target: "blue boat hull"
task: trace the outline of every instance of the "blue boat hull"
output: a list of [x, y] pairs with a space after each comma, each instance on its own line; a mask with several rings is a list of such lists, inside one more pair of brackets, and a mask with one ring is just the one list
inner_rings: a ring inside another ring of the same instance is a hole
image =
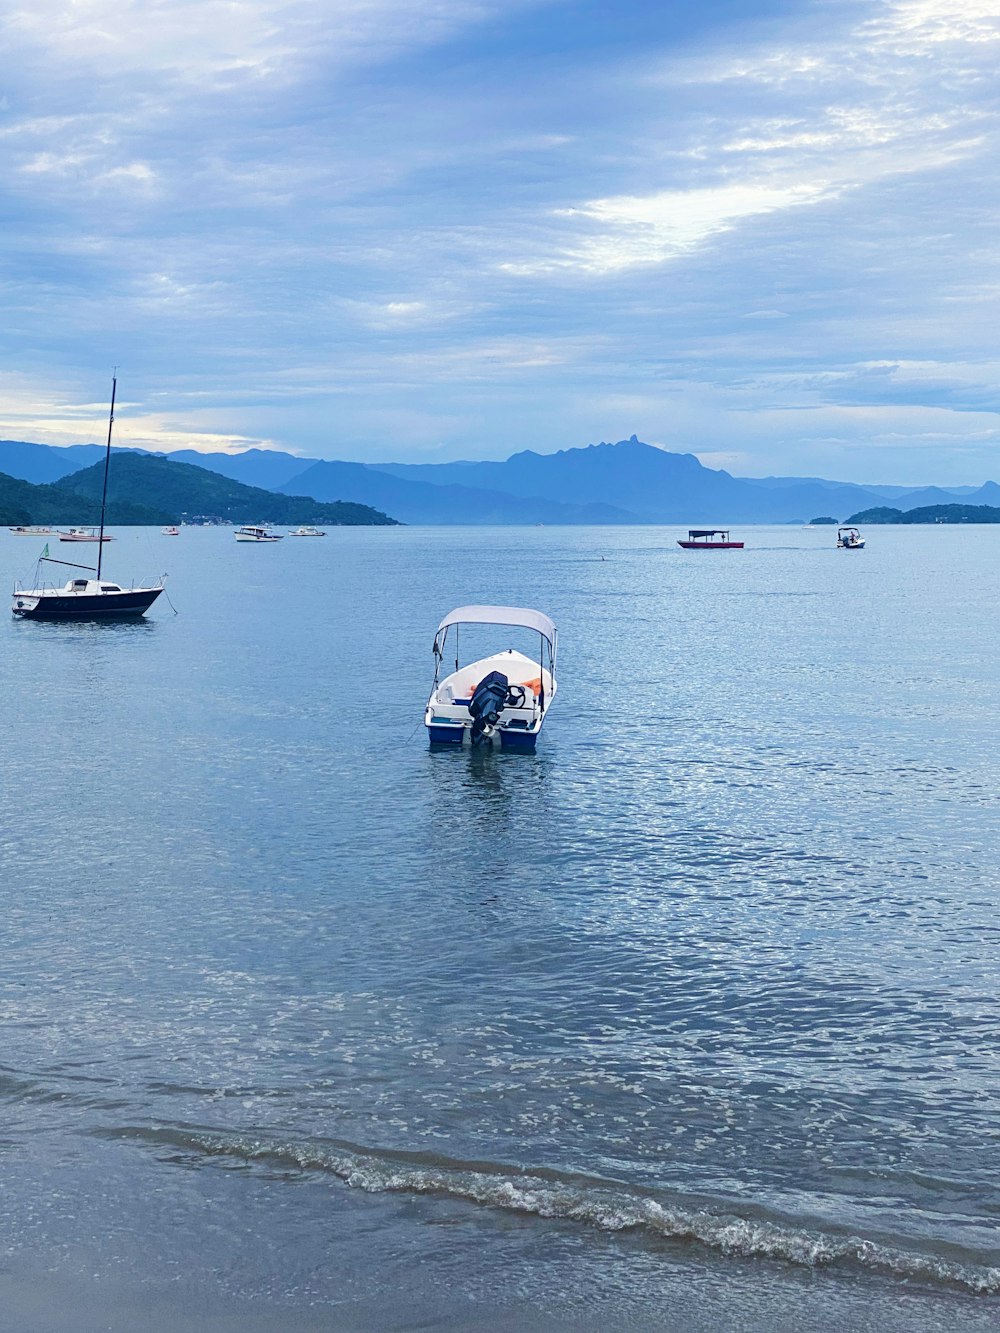
[[434, 725], [428, 725], [427, 729], [430, 744], [457, 745], [461, 746], [466, 728], [458, 727]]
[[[535, 750], [538, 732], [502, 729], [497, 733], [502, 749], [518, 752], [531, 752]], [[469, 729], [464, 727], [435, 725], [427, 725], [429, 743], [433, 746], [462, 746]]]
[[534, 752], [538, 733], [532, 732], [506, 730], [500, 732], [501, 745], [502, 749], [518, 752]]

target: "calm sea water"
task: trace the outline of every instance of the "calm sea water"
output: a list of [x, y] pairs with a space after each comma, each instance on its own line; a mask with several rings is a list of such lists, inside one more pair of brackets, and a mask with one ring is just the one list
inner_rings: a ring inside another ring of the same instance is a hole
[[[993, 1328], [1000, 1315], [1000, 803], [997, 786], [1000, 528], [870, 529], [864, 553], [836, 552], [830, 529], [748, 528], [744, 553], [683, 554], [671, 529], [399, 530], [333, 530], [325, 540], [237, 546], [229, 530], [119, 531], [107, 572], [122, 579], [170, 571], [169, 594], [144, 623], [119, 626], [0, 624], [0, 672], [6, 716], [0, 777], [1, 1030], [0, 1241], [7, 1276], [52, 1292], [45, 1328], [84, 1328], [58, 1283], [85, 1279], [93, 1300], [124, 1285], [137, 1294], [140, 1327], [179, 1327], [177, 1311], [255, 1311], [265, 1327], [387, 1328]], [[428, 751], [422, 726], [435, 624], [454, 605], [481, 600], [541, 607], [560, 625], [559, 691], [535, 756]], [[1, 534], [3, 586], [31, 570], [35, 544]]]

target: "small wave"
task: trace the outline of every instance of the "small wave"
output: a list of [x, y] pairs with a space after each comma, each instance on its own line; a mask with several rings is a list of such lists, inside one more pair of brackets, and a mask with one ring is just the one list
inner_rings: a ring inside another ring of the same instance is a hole
[[614, 1232], [639, 1231], [657, 1238], [698, 1243], [722, 1255], [779, 1260], [806, 1267], [857, 1266], [871, 1273], [953, 1287], [978, 1295], [1000, 1294], [1000, 1268], [966, 1263], [857, 1236], [808, 1231], [785, 1222], [727, 1212], [677, 1197], [669, 1201], [637, 1189], [597, 1178], [545, 1170], [525, 1170], [489, 1163], [448, 1161], [426, 1154], [371, 1150], [340, 1143], [297, 1145], [174, 1127], [157, 1128], [123, 1127], [100, 1131], [101, 1136], [143, 1142], [201, 1156], [237, 1158], [247, 1162], [333, 1175], [349, 1185], [372, 1193], [395, 1192], [442, 1196], [486, 1207], [583, 1224]]

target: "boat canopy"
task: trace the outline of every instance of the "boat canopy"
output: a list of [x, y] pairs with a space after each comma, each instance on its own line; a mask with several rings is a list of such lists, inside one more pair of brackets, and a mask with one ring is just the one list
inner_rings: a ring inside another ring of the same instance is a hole
[[703, 538], [715, 536], [728, 536], [728, 530], [689, 530], [688, 537], [691, 539]]
[[539, 611], [525, 608], [483, 605], [470, 605], [457, 608], [444, 617], [438, 627], [436, 638], [451, 625], [466, 624], [492, 624], [524, 627], [537, 631], [553, 647], [556, 639], [556, 627], [551, 618]]

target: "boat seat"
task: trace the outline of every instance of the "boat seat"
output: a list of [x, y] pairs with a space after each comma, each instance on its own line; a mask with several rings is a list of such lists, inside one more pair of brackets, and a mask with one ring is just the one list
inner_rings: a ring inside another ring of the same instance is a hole
[[449, 685], [445, 685], [440, 688], [438, 692], [438, 702], [444, 704], [464, 704], [468, 703], [472, 696], [472, 690], [470, 689], [468, 694], [461, 694], [456, 697], [453, 687]]
[[[467, 705], [473, 696], [476, 685], [462, 686], [462, 692], [457, 694], [451, 685], [444, 685], [439, 688], [437, 696], [437, 703], [444, 704]], [[534, 701], [541, 697], [542, 683], [541, 677], [534, 677], [526, 680], [509, 679], [510, 686], [521, 686], [527, 692], [524, 707], [533, 707]]]

